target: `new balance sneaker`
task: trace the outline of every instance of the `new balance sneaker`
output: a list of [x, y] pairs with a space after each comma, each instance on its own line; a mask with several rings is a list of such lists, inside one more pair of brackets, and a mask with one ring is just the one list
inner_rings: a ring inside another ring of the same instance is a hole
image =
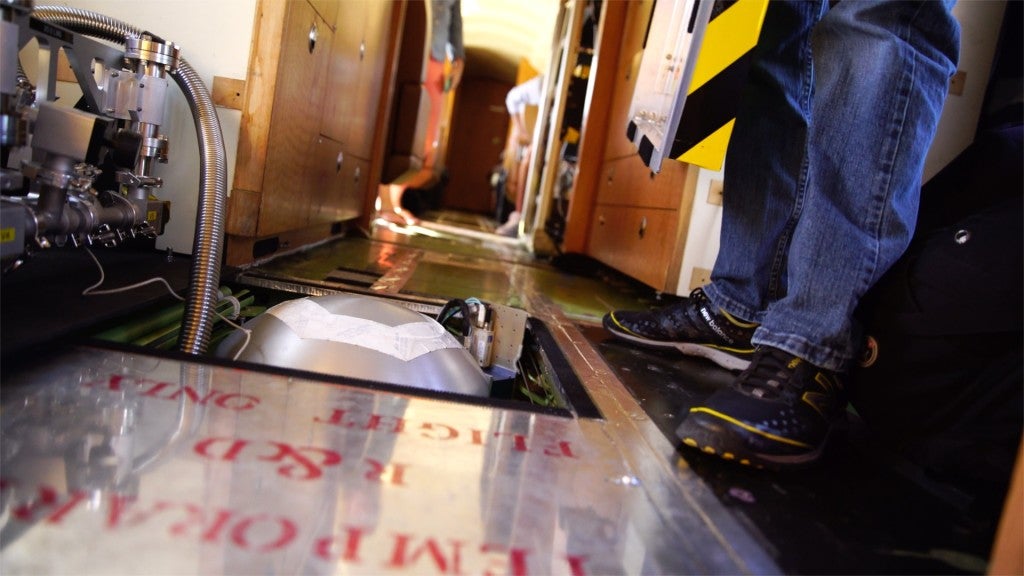
[[654, 311], [614, 311], [604, 316], [603, 325], [611, 334], [623, 340], [649, 347], [664, 348], [675, 348], [685, 354], [706, 358], [725, 368], [732, 370], [741, 370], [747, 367], [754, 352], [754, 347], [750, 341], [757, 325], [740, 321], [727, 313], [714, 307], [701, 288], [697, 288], [682, 302]]
[[845, 411], [845, 395], [842, 379], [838, 374], [817, 367], [799, 358], [778, 349], [762, 347], [756, 351], [749, 367], [737, 377], [731, 386], [718, 390], [702, 404], [692, 407], [675, 433], [685, 445], [723, 458], [758, 467], [778, 468], [808, 464], [820, 457], [833, 425]]

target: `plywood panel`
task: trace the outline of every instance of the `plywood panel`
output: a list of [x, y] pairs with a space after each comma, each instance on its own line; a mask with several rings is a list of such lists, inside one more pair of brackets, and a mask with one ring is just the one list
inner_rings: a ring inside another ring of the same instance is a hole
[[314, 156], [316, 180], [311, 191], [310, 224], [328, 223], [354, 219], [360, 215], [369, 179], [369, 162], [344, 151], [341, 143], [323, 137], [318, 140]]
[[215, 76], [213, 81], [212, 92], [212, 98], [215, 105], [219, 107], [236, 110], [242, 110], [246, 91], [246, 84], [245, 80]]
[[[313, 169], [312, 158], [318, 137], [332, 36], [331, 30], [307, 2], [290, 2], [282, 39], [278, 88], [274, 102], [275, 117], [269, 132], [266, 170], [262, 191], [262, 204], [259, 218], [258, 235], [264, 236], [304, 226], [309, 222], [310, 193], [310, 175]], [[310, 30], [316, 28], [316, 43], [310, 43]]]
[[673, 210], [599, 205], [595, 212], [595, 222], [591, 232], [590, 243], [593, 256], [604, 263], [657, 289], [666, 287], [672, 254], [677, 240], [678, 211]]
[[670, 209], [678, 209], [683, 193], [688, 165], [678, 162], [667, 162], [660, 173], [654, 176], [637, 155], [605, 162], [599, 187], [597, 199], [599, 204], [611, 204]]
[[234, 188], [231, 193], [228, 203], [228, 213], [226, 229], [227, 234], [250, 236], [254, 236], [256, 232], [256, 226], [258, 219], [260, 204], [260, 193], [253, 191]]
[[261, 0], [257, 6], [245, 97], [240, 125], [238, 149], [234, 178], [234, 188], [261, 191], [266, 162], [268, 138], [278, 77], [278, 64], [282, 54], [282, 36], [284, 31], [281, 23], [285, 20], [286, 8], [293, 3], [270, 0]]
[[323, 134], [348, 146], [353, 122], [358, 114], [356, 102], [359, 89], [359, 79], [363, 62], [360, 48], [366, 26], [366, 9], [370, 2], [344, 2], [336, 14], [336, 29], [330, 57], [327, 92], [331, 96], [324, 101], [321, 129]]
[[333, 27], [337, 16], [342, 7], [351, 4], [360, 4], [364, 3], [363, 1], [357, 2], [342, 2], [342, 0], [309, 0], [322, 19]]
[[363, 159], [371, 159], [373, 152], [378, 117], [388, 108], [382, 104], [381, 95], [384, 89], [385, 72], [387, 68], [387, 60], [392, 21], [391, 12], [397, 9], [394, 2], [366, 2], [365, 7], [366, 13], [358, 47], [361, 59], [349, 129], [348, 138], [345, 142], [347, 151]]

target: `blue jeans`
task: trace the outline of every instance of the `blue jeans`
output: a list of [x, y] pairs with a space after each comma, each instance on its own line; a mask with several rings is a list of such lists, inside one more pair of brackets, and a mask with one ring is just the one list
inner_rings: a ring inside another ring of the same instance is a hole
[[769, 5], [747, 87], [726, 157], [721, 246], [706, 293], [716, 305], [740, 318], [761, 323], [753, 337], [753, 343], [779, 348], [829, 370], [845, 370], [855, 355], [853, 314], [862, 296], [907, 248], [915, 225], [924, 160], [935, 131], [959, 53], [959, 25], [950, 13], [953, 2], [886, 2], [843, 0], [830, 9], [828, 1], [788, 2], [773, 0]]

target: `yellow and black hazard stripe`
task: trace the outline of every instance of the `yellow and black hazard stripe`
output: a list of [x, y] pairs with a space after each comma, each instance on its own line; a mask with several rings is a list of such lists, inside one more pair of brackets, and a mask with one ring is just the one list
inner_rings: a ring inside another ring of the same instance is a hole
[[721, 169], [753, 53], [756, 46], [769, 0], [717, 0], [704, 34], [680, 121], [671, 148], [665, 156], [713, 170]]

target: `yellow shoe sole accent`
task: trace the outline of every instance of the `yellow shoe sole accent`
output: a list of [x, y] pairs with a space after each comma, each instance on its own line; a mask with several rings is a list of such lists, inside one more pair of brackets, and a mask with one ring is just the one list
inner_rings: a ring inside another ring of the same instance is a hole
[[704, 413], [715, 417], [730, 423], [747, 431], [772, 440], [778, 442], [801, 448], [812, 449], [812, 446], [802, 442], [776, 435], [765, 432], [738, 420], [729, 416], [711, 409], [703, 407], [695, 407], [690, 409], [690, 413]]

